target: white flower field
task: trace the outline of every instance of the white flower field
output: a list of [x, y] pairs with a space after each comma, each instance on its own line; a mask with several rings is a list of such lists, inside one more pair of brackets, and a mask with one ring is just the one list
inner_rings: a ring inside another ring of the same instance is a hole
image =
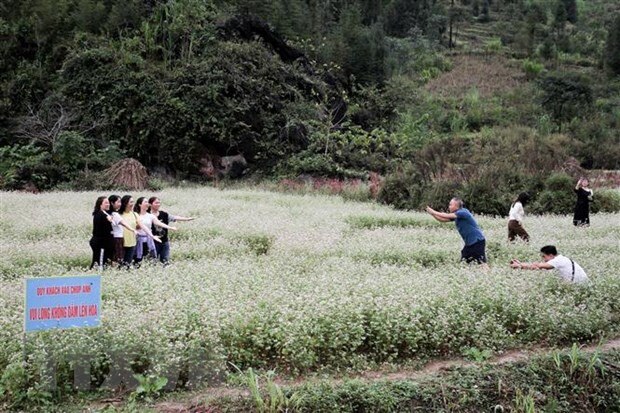
[[[162, 209], [175, 214], [195, 217], [195, 221], [178, 223], [179, 230], [171, 234], [171, 266], [148, 264], [133, 270], [106, 269], [103, 273], [102, 327], [95, 329], [78, 329], [31, 333], [28, 337], [28, 359], [32, 370], [40, 369], [42, 359], [70, 359], [75, 353], [86, 354], [103, 363], [112, 352], [137, 354], [142, 366], [160, 374], [173, 365], [183, 365], [203, 351], [241, 367], [270, 368], [299, 373], [324, 369], [354, 368], [367, 362], [404, 361], [454, 354], [472, 347], [497, 351], [533, 344], [557, 345], [615, 335], [620, 328], [620, 215], [593, 215], [591, 228], [574, 228], [570, 216], [527, 216], [524, 225], [531, 236], [531, 243], [508, 244], [505, 218], [477, 217], [486, 236], [490, 270], [458, 263], [462, 242], [452, 223], [440, 224], [424, 213], [396, 211], [373, 203], [348, 202], [337, 197], [281, 194], [254, 190], [195, 189], [169, 189], [157, 194], [162, 200]], [[97, 274], [87, 270], [91, 255], [89, 243], [94, 202], [99, 192], [62, 192], [31, 194], [2, 192], [1, 196], [0, 313], [0, 374], [23, 358], [24, 277]], [[539, 247], [553, 243], [561, 253], [580, 263], [592, 280], [588, 286], [574, 286], [561, 282], [552, 271], [518, 271], [509, 269], [509, 259], [537, 260]], [[151, 193], [133, 193], [134, 198]]]

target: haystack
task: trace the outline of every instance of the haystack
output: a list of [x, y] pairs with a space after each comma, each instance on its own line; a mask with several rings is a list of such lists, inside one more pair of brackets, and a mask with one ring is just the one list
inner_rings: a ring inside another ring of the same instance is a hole
[[113, 187], [128, 189], [142, 190], [146, 188], [148, 177], [147, 169], [138, 161], [132, 158], [126, 158], [117, 162], [104, 171], [104, 180]]

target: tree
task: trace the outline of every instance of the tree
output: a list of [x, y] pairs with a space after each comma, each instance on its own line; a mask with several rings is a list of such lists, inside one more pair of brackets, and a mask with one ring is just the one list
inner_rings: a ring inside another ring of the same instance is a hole
[[362, 14], [357, 8], [347, 7], [342, 10], [338, 27], [334, 34], [334, 48], [331, 59], [340, 65], [347, 76], [353, 75], [358, 82], [366, 84], [373, 83], [382, 83], [385, 79], [385, 62], [386, 48], [384, 32], [380, 24], [376, 23], [369, 27], [362, 24]]
[[552, 74], [542, 79], [539, 83], [543, 92], [541, 103], [544, 109], [547, 110], [552, 117], [558, 124], [558, 128], [561, 133], [563, 122], [567, 122], [576, 117], [583, 116], [589, 113], [593, 102], [593, 91], [589, 84], [579, 75], [567, 73]]
[[613, 74], [620, 75], [620, 14], [618, 14], [613, 21], [611, 27], [609, 31], [608, 36], [606, 43], [605, 54], [605, 58], [606, 66], [610, 69]]
[[566, 19], [573, 24], [575, 24], [576, 23], [578, 19], [578, 15], [577, 6], [576, 0], [562, 0], [564, 6], [566, 11]]
[[487, 0], [483, 0], [481, 14], [478, 19], [479, 21], [483, 22], [487, 22], [490, 20], [489, 11], [489, 1]]
[[567, 20], [568, 15], [563, 0], [557, 0], [556, 7], [555, 11], [554, 16], [553, 26], [559, 36], [563, 32], [565, 24]]
[[386, 34], [396, 37], [406, 37], [411, 33], [412, 29], [416, 28], [426, 35], [433, 12], [434, 3], [428, 0], [394, 0], [386, 7], [384, 17], [384, 26]]
[[472, 15], [477, 18], [480, 13], [480, 7], [479, 0], [473, 0], [472, 5]]

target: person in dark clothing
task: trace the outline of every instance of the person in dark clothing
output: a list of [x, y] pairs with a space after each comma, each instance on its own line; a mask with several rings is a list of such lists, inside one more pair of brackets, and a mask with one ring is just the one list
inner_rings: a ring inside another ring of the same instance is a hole
[[112, 232], [112, 218], [107, 212], [110, 206], [108, 198], [103, 195], [96, 200], [93, 213], [93, 227], [92, 236], [89, 243], [93, 253], [90, 269], [96, 266], [102, 267], [111, 256], [113, 243]]
[[580, 178], [574, 190], [577, 196], [577, 199], [574, 211], [574, 217], [573, 222], [575, 226], [589, 226], [590, 222], [589, 217], [589, 212], [590, 208], [589, 204], [592, 200], [593, 192], [589, 187], [589, 181], [585, 178]]
[[[152, 196], [148, 201], [150, 206], [149, 211], [152, 214], [162, 222], [167, 225], [173, 222], [190, 221], [195, 218], [175, 215], [170, 214], [165, 211], [160, 210], [161, 201], [158, 197]], [[161, 263], [168, 264], [170, 257], [170, 244], [168, 236], [168, 230], [163, 227], [152, 225], [152, 233], [159, 236], [162, 242], [155, 245], [157, 256]]]

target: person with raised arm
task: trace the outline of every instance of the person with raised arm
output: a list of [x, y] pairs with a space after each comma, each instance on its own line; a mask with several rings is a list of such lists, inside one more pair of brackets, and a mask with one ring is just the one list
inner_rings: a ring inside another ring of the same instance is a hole
[[428, 205], [425, 210], [439, 222], [455, 222], [456, 227], [464, 242], [464, 246], [461, 252], [461, 260], [470, 263], [474, 262], [486, 266], [487, 261], [486, 252], [486, 240], [482, 231], [470, 211], [464, 208], [463, 200], [457, 197], [455, 197], [450, 200], [448, 207], [450, 213], [444, 213], [434, 210]]
[[574, 217], [573, 222], [575, 226], [579, 226], [586, 227], [590, 225], [589, 214], [590, 208], [589, 204], [593, 198], [593, 191], [589, 187], [589, 182], [587, 178], [582, 177], [578, 181], [574, 190], [577, 196], [577, 199], [574, 210]]

